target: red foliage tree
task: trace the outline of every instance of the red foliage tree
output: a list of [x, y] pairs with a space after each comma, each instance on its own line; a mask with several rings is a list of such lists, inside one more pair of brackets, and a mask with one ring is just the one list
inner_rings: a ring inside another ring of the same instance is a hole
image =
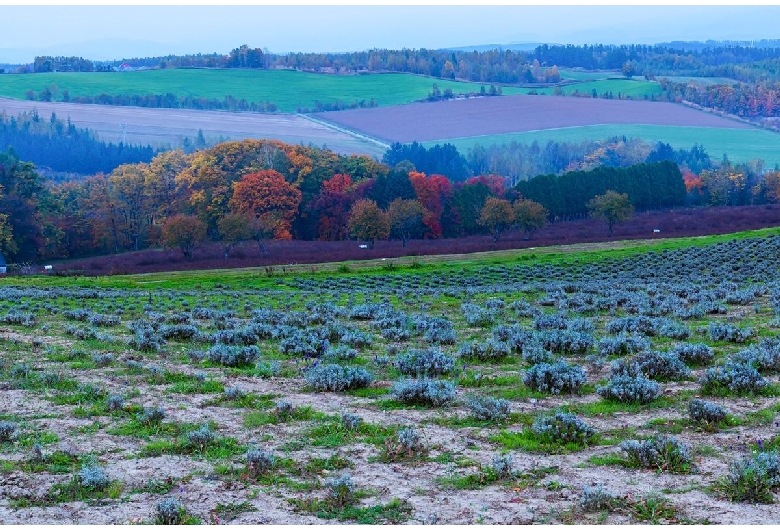
[[429, 236], [437, 238], [442, 236], [441, 219], [446, 198], [450, 196], [452, 192], [451, 183], [445, 176], [436, 174], [428, 176], [420, 172], [413, 171], [409, 173], [409, 177], [414, 188], [417, 200], [422, 204], [426, 211], [423, 221], [429, 231]]
[[230, 202], [231, 208], [242, 213], [253, 215], [257, 218], [272, 216], [280, 218], [275, 236], [276, 239], [292, 239], [290, 231], [291, 224], [297, 213], [302, 197], [301, 191], [287, 182], [282, 174], [274, 170], [264, 170], [244, 175], [241, 180], [233, 184], [233, 196]]
[[507, 189], [505, 187], [506, 179], [499, 175], [489, 174], [470, 178], [466, 180], [466, 184], [473, 184], [480, 183], [484, 184], [489, 188], [492, 195], [499, 198], [503, 198]]

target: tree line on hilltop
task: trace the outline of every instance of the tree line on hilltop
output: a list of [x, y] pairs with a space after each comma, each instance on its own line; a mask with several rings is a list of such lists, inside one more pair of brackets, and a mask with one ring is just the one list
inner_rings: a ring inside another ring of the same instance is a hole
[[[480, 51], [414, 49], [389, 50], [381, 49], [342, 53], [299, 53], [275, 54], [263, 49], [243, 45], [226, 54], [203, 54], [125, 59], [120, 63], [143, 68], [244, 68], [259, 69], [280, 68], [343, 74], [362, 72], [395, 72], [491, 84], [490, 95], [500, 93], [500, 84], [534, 86], [557, 84], [563, 81], [558, 67], [622, 72], [628, 78], [641, 74], [647, 79], [658, 79], [664, 94], [641, 97], [654, 100], [684, 101], [749, 118], [780, 116], [780, 48], [777, 41], [766, 41], [764, 45], [754, 46], [738, 43], [713, 43], [697, 46], [687, 46], [683, 43], [655, 45], [541, 45], [530, 51], [499, 49]], [[182, 108], [264, 112], [277, 112], [277, 105], [270, 101], [250, 101], [227, 96], [221, 99], [177, 95], [172, 93], [139, 95], [100, 94], [71, 97], [66, 90], [58, 91], [56, 87], [45, 87], [38, 92], [27, 90], [26, 99], [46, 101], [60, 100], [81, 103], [128, 105], [157, 108]], [[61, 71], [112, 71], [115, 63], [90, 61], [79, 57], [38, 56], [30, 67], [23, 67], [22, 71], [42, 72]], [[317, 112], [377, 106], [376, 98], [358, 101], [317, 102], [299, 107], [298, 112]], [[733, 81], [712, 83], [668, 81], [665, 76], [683, 76], [729, 78]], [[574, 90], [572, 96], [629, 99], [634, 97], [619, 93]], [[448, 95], [434, 87], [429, 100], [446, 99]]]

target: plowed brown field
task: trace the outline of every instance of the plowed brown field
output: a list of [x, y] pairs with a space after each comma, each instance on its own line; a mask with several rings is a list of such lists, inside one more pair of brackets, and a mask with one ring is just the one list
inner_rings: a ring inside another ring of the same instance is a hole
[[563, 97], [518, 95], [510, 96], [477, 98], [369, 109], [361, 109], [315, 114], [316, 117], [388, 142], [426, 141], [580, 126], [611, 124], [686, 126], [740, 129], [749, 129], [749, 125], [672, 103]]

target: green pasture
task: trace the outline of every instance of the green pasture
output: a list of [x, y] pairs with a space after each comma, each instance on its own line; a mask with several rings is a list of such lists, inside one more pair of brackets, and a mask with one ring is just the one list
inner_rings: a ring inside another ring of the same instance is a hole
[[[56, 93], [55, 98], [59, 102], [63, 90], [67, 90], [71, 98], [82, 96], [96, 96], [102, 94], [139, 96], [171, 93], [179, 97], [188, 96], [222, 100], [226, 95], [252, 102], [274, 102], [281, 112], [293, 113], [302, 107], [314, 108], [316, 100], [325, 103], [364, 101], [368, 103], [373, 98], [377, 105], [388, 106], [409, 103], [426, 98], [436, 83], [440, 90], [451, 89], [456, 93], [479, 92], [482, 85], [488, 91], [490, 84], [458, 82], [407, 74], [331, 75], [282, 70], [171, 69], [129, 72], [85, 73], [51, 73], [0, 75], [0, 96], [25, 100], [25, 93], [30, 90], [38, 93], [48, 87]], [[527, 89], [504, 87], [503, 94], [525, 93]]]
[[535, 131], [461, 138], [445, 139], [425, 143], [426, 146], [445, 143], [451, 143], [464, 153], [476, 144], [486, 146], [496, 144], [508, 144], [513, 142], [530, 144], [535, 141], [545, 143], [551, 140], [561, 142], [579, 142], [584, 139], [599, 140], [617, 136], [625, 136], [629, 138], [640, 138], [648, 142], [665, 142], [676, 148], [690, 149], [696, 143], [705, 147], [711, 158], [719, 161], [726, 153], [731, 161], [744, 162], [753, 159], [763, 159], [768, 168], [780, 163], [780, 134], [760, 129], [735, 129], [677, 126], [637, 125], [600, 125], [541, 130]]
[[[183, 271], [90, 277], [22, 276], [0, 278], [0, 285], [41, 286], [75, 286], [129, 289], [138, 288], [152, 291], [160, 289], [212, 289], [219, 284], [231, 287], [285, 289], [279, 285], [279, 278], [295, 277], [314, 278], [330, 278], [337, 276], [396, 274], [400, 273], [430, 275], [449, 270], [467, 271], [495, 265], [526, 264], [570, 265], [574, 263], [594, 263], [609, 259], [618, 259], [647, 252], [658, 252], [696, 246], [705, 246], [737, 239], [780, 235], [780, 227], [720, 235], [588, 243], [482, 252], [467, 254], [417, 256], [330, 263], [266, 267]], [[54, 266], [59, 269], [67, 269], [64, 262]]]
[[618, 71], [598, 71], [575, 69], [568, 69], [562, 68], [558, 70], [562, 79], [581, 81], [589, 81], [620, 77], [623, 75]]
[[[611, 92], [616, 99], [618, 95], [627, 96], [634, 98], [643, 98], [661, 94], [662, 90], [660, 86], [657, 82], [640, 79], [610, 78], [585, 81], [579, 83], [558, 87], [564, 95], [569, 95], [576, 91], [582, 94], [592, 94], [593, 89], [599, 97], [605, 93]], [[550, 95], [555, 93], [556, 88], [552, 87], [543, 88], [526, 89], [525, 94], [534, 89], [539, 94]]]

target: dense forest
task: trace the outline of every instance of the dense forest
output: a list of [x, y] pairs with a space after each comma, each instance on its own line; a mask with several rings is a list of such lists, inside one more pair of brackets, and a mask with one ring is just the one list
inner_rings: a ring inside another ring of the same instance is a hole
[[[262, 249], [266, 239], [341, 240], [355, 236], [355, 211], [374, 213], [389, 231], [380, 237], [457, 237], [488, 232], [484, 210], [497, 205], [505, 209], [529, 199], [548, 208], [542, 211], [549, 221], [583, 216], [583, 204], [607, 189], [626, 192], [637, 209], [662, 208], [686, 204], [737, 205], [780, 201], [780, 171], [765, 172], [760, 164], [733, 166], [727, 161], [696, 173], [670, 161], [651, 161], [680, 154], [662, 143], [653, 148], [644, 164], [621, 169], [607, 167], [539, 176], [513, 187], [504, 176], [487, 173], [457, 181], [441, 174], [422, 172], [408, 159], [391, 166], [364, 156], [342, 156], [325, 149], [286, 144], [266, 139], [224, 143], [189, 154], [179, 150], [158, 153], [151, 161], [120, 165], [109, 173], [98, 173], [80, 180], [58, 183], [45, 180], [31, 163], [21, 161], [12, 151], [0, 155], [0, 247], [11, 262], [105, 254], [146, 248], [170, 242], [171, 225], [202, 229], [204, 237], [223, 243], [226, 255], [237, 240], [255, 240]], [[412, 231], [408, 224], [388, 224], [399, 215], [410, 216], [415, 222]], [[388, 157], [397, 156], [397, 149], [388, 152]]]
[[109, 172], [121, 164], [151, 161], [158, 151], [149, 146], [138, 146], [108, 143], [98, 140], [92, 132], [87, 129], [75, 127], [69, 120], [63, 122], [53, 112], [49, 118], [43, 118], [35, 111], [8, 117], [4, 111], [0, 111], [0, 150], [11, 148], [20, 159], [31, 162], [38, 166], [47, 168], [53, 171], [80, 174], [93, 174], [99, 172]]

